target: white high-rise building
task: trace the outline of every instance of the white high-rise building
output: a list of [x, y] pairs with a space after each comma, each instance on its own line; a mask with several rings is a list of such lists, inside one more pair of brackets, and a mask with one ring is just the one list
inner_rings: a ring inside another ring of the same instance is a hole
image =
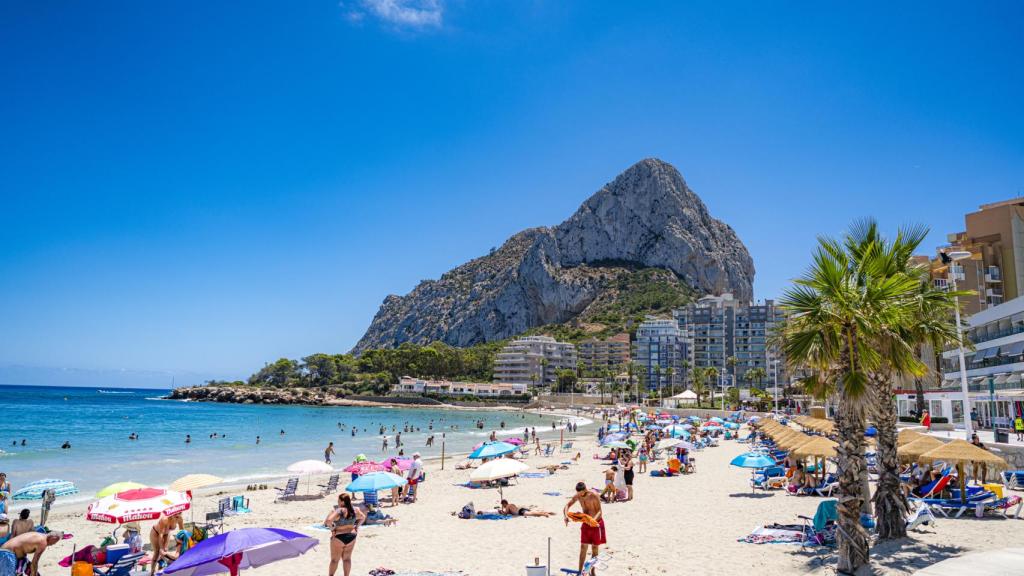
[[577, 355], [575, 346], [570, 343], [558, 342], [553, 338], [546, 336], [529, 336], [517, 339], [505, 346], [495, 357], [493, 382], [518, 383], [540, 386], [548, 386], [556, 382], [558, 370], [566, 369], [577, 370]]

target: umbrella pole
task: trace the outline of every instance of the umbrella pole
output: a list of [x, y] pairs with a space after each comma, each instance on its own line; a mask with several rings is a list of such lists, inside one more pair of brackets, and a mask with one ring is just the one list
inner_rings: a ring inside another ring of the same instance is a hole
[[445, 454], [445, 442], [446, 441], [442, 440], [441, 462], [441, 470], [444, 470]]

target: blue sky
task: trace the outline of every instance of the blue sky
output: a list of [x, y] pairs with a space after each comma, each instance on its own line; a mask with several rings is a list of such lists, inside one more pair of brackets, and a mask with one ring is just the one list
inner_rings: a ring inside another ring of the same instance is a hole
[[0, 363], [138, 370], [182, 370], [243, 377], [269, 359], [351, 348], [384, 298], [483, 253], [523, 227], [557, 224], [603, 184], [641, 157], [657, 156], [677, 166], [714, 215], [732, 225], [755, 258], [758, 298], [774, 297], [805, 267], [816, 234], [840, 232], [853, 218], [874, 214], [888, 228], [910, 221], [932, 226], [929, 249], [963, 226], [963, 214], [981, 203], [1024, 195], [1024, 101], [1022, 7], [1018, 2], [813, 3], [404, 0], [54, 3], [17, 0], [0, 5], [0, 122]]

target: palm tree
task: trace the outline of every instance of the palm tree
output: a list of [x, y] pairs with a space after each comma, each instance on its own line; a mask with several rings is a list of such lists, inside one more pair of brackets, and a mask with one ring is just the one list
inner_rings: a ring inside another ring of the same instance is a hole
[[879, 469], [879, 477], [874, 499], [877, 530], [880, 540], [906, 537], [906, 517], [909, 507], [901, 489], [897, 451], [897, 427], [898, 417], [893, 396], [893, 379], [902, 376], [920, 377], [926, 373], [926, 368], [919, 358], [922, 344], [929, 343], [939, 349], [945, 344], [958, 341], [955, 326], [950, 320], [956, 298], [960, 295], [934, 289], [926, 270], [911, 264], [911, 257], [929, 231], [923, 227], [912, 227], [899, 230], [895, 239], [889, 242], [880, 235], [875, 220], [866, 220], [854, 226], [845, 240], [846, 249], [855, 260], [876, 259], [878, 267], [873, 274], [878, 278], [916, 281], [906, 296], [912, 302], [908, 315], [897, 319], [901, 323], [888, 326], [873, 343], [881, 355], [881, 363], [868, 375], [875, 401], [872, 405], [874, 422], [878, 433], [876, 437]]
[[707, 376], [707, 369], [699, 366], [692, 369], [691, 374], [693, 391], [697, 394], [697, 407], [701, 408], [701, 401], [706, 391], [706, 388], [705, 384]]
[[[540, 363], [540, 380], [542, 384], [547, 383], [547, 370], [548, 362], [547, 358], [541, 358]], [[560, 391], [556, 385], [555, 390]], [[556, 383], [557, 386], [557, 380]]]
[[839, 401], [835, 420], [839, 443], [836, 449], [839, 475], [839, 558], [837, 568], [839, 572], [852, 573], [869, 562], [869, 544], [867, 534], [860, 523], [861, 508], [866, 504], [861, 480], [866, 474], [864, 438], [866, 412], [871, 398], [869, 375], [881, 365], [881, 355], [874, 344], [883, 340], [890, 326], [901, 326], [911, 311], [909, 293], [916, 289], [916, 280], [908, 277], [885, 275], [885, 258], [879, 246], [870, 246], [854, 259], [836, 240], [821, 237], [811, 267], [781, 299], [781, 304], [790, 314], [783, 340], [787, 363], [796, 369], [809, 369], [818, 384], [834, 387]]
[[685, 389], [687, 380], [690, 376], [690, 372], [691, 364], [688, 360], [683, 360], [680, 365], [683, 372], [682, 377], [682, 382]]
[[[713, 400], [715, 384], [719, 380], [720, 374], [716, 367], [712, 366], [705, 369], [705, 377], [710, 383], [709, 392], [710, 392], [712, 408], [714, 408], [714, 402]], [[723, 389], [723, 395], [724, 393], [724, 387]]]
[[727, 373], [731, 375], [733, 380], [733, 383], [735, 386], [737, 377], [735, 368], [739, 360], [734, 356], [728, 356], [726, 360]]

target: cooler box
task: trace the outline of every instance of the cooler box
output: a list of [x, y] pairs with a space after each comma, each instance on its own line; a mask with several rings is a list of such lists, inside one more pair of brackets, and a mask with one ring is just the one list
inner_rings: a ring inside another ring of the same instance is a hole
[[106, 549], [106, 562], [110, 564], [114, 564], [124, 556], [128, 555], [130, 552], [130, 548], [128, 544], [117, 544], [115, 545], [109, 545]]
[[1003, 498], [1003, 485], [995, 483], [989, 483], [987, 484], [983, 484], [983, 488], [988, 491], [996, 494], [997, 499]]

